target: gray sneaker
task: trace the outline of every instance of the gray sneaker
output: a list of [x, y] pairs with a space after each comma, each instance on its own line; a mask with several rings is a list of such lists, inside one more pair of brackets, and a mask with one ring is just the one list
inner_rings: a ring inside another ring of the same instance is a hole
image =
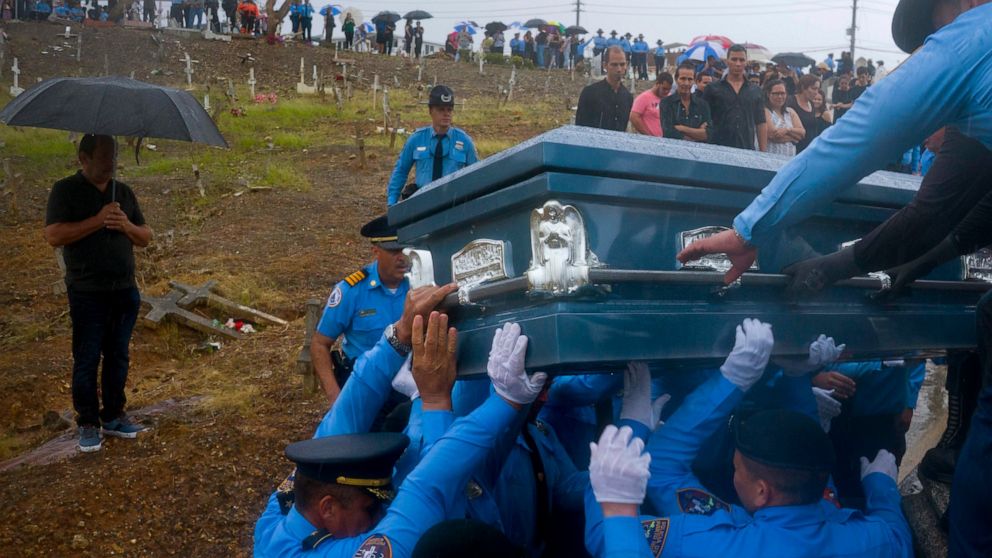
[[84, 425], [78, 428], [79, 434], [79, 438], [78, 449], [82, 452], [86, 452], [86, 453], [99, 451], [102, 447], [102, 443], [100, 435], [100, 429], [95, 426]]
[[109, 436], [132, 439], [137, 437], [137, 433], [147, 430], [145, 426], [132, 423], [126, 415], [121, 415], [120, 417], [112, 421], [103, 424], [102, 431], [104, 435]]

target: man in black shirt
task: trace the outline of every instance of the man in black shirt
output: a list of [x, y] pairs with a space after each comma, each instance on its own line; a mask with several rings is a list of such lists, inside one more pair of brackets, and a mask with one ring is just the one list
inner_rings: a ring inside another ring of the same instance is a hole
[[851, 93], [850, 97], [852, 103], [864, 93], [870, 84], [870, 75], [868, 69], [865, 67], [859, 67], [856, 72], [857, 74], [857, 80], [855, 84], [851, 86]]
[[835, 122], [843, 116], [853, 105], [854, 99], [852, 95], [850, 84], [850, 76], [846, 74], [840, 75], [832, 92], [832, 100], [834, 111], [834, 120]]
[[689, 61], [681, 63], [676, 72], [676, 80], [677, 94], [665, 97], [662, 101], [660, 107], [660, 115], [662, 122], [663, 138], [680, 139], [698, 142], [708, 142], [712, 131], [712, 121], [709, 106], [701, 96], [691, 94], [694, 81], [695, 65]]
[[627, 63], [625, 54], [620, 46], [611, 46], [605, 52], [607, 75], [604, 80], [587, 86], [581, 92], [575, 119], [575, 125], [620, 131], [626, 131], [633, 102], [632, 94], [624, 87], [622, 80], [627, 70]]
[[747, 55], [745, 47], [735, 44], [730, 47], [727, 57], [728, 75], [723, 79], [709, 84], [704, 91], [704, 99], [709, 105], [712, 112], [713, 124], [712, 142], [720, 145], [754, 150], [756, 137], [759, 151], [766, 151], [767, 139], [767, 132], [765, 124], [765, 111], [762, 91], [747, 82], [744, 72], [747, 64]]
[[[85, 135], [79, 144], [78, 154], [82, 170], [55, 183], [49, 197], [46, 215], [45, 238], [52, 247], [62, 247], [66, 268], [66, 282], [73, 330], [72, 345], [73, 360], [72, 393], [80, 434], [79, 449], [84, 452], [98, 451], [101, 446], [100, 434], [132, 439], [145, 428], [130, 422], [124, 411], [126, 399], [124, 391], [129, 363], [128, 347], [140, 304], [140, 297], [135, 283], [133, 245], [147, 246], [153, 233], [146, 224], [133, 191], [126, 185], [113, 179], [116, 162], [116, 141], [110, 136]], [[98, 399], [97, 374], [102, 353], [103, 367], [101, 382], [103, 410]]]

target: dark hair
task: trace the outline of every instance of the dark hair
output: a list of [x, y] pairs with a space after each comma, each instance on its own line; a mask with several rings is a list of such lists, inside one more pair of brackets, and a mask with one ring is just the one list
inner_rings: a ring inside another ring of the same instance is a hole
[[680, 63], [676, 70], [675, 76], [677, 76], [679, 71], [684, 70], [690, 70], [693, 74], [693, 78], [696, 79], [696, 68], [694, 63], [687, 61]]
[[674, 78], [670, 73], [666, 72], [662, 72], [656, 75], [656, 83], [667, 83], [670, 85], [674, 85]]
[[800, 77], [798, 85], [800, 90], [807, 89], [815, 84], [819, 84], [820, 80], [816, 75], [807, 74]]
[[730, 54], [734, 52], [743, 52], [747, 57], [747, 50], [745, 46], [741, 44], [734, 44], [729, 47], [727, 57], [729, 58]]
[[763, 464], [741, 455], [742, 460], [751, 475], [756, 478], [765, 481], [773, 487], [787, 499], [789, 505], [806, 505], [815, 503], [821, 499], [829, 476], [829, 471], [815, 471], [774, 467]]
[[362, 489], [356, 487], [322, 482], [296, 472], [294, 487], [294, 503], [299, 510], [310, 509], [326, 496], [331, 496], [344, 507], [348, 507]]
[[85, 134], [78, 143], [78, 154], [84, 154], [91, 158], [96, 149], [99, 145], [108, 143], [116, 147], [116, 142], [113, 136], [92, 134]]
[[712, 69], [708, 68], [699, 72], [696, 76], [696, 81], [700, 81], [702, 77], [707, 76], [712, 77], [710, 78], [716, 79], [716, 76]]
[[772, 88], [778, 85], [782, 85], [784, 88], [785, 84], [784, 81], [780, 79], [773, 79], [765, 82], [762, 87], [764, 93], [765, 101], [765, 106], [770, 110], [772, 110], [770, 102], [770, 95]]
[[862, 66], [857, 68], [856, 73], [857, 76], [865, 75], [869, 73], [868, 69], [866, 66]]

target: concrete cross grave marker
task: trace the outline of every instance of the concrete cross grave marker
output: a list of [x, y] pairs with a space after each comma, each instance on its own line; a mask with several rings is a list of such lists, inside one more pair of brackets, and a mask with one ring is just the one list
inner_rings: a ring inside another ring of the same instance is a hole
[[256, 82], [254, 70], [253, 68], [250, 68], [249, 78], [247, 82], [250, 88], [251, 99], [255, 99], [255, 90]]
[[189, 285], [175, 281], [170, 281], [170, 287], [185, 294], [175, 302], [181, 308], [188, 309], [205, 304], [210, 307], [226, 312], [240, 318], [245, 318], [257, 322], [262, 322], [272, 325], [287, 325], [286, 321], [274, 316], [235, 302], [211, 292], [217, 284], [217, 280], [209, 280], [202, 285], [198, 286]]
[[186, 76], [187, 86], [187, 90], [192, 90], [192, 78], [193, 72], [191, 59], [188, 53], [185, 53], [184, 57], [185, 59], [185, 68], [184, 72]]
[[209, 93], [204, 94], [204, 100], [203, 105], [205, 110], [209, 112], [211, 109]]
[[141, 318], [144, 323], [154, 328], [161, 324], [164, 319], [169, 318], [178, 323], [210, 335], [221, 335], [238, 340], [243, 336], [234, 330], [214, 325], [212, 321], [199, 315], [179, 307], [176, 303], [186, 295], [178, 290], [173, 290], [163, 297], [156, 297], [142, 293], [141, 298], [142, 304], [149, 306], [150, 310], [145, 316]]
[[24, 92], [24, 88], [19, 87], [19, 78], [21, 71], [18, 64], [18, 60], [15, 56], [11, 70], [13, 77], [13, 85], [9, 88], [9, 92], [12, 97], [15, 97], [21, 93]]

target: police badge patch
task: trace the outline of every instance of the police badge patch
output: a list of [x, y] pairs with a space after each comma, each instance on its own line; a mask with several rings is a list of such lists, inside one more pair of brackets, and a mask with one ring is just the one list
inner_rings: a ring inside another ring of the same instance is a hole
[[717, 510], [730, 511], [730, 506], [718, 498], [703, 490], [695, 488], [685, 488], [677, 491], [677, 497], [679, 508], [683, 513], [701, 515], [710, 515]]
[[331, 308], [335, 307], [339, 305], [342, 299], [342, 294], [340, 286], [336, 286], [332, 292], [328, 297], [326, 306]]
[[656, 558], [660, 556], [666, 543], [670, 520], [666, 518], [658, 518], [660, 519], [642, 521], [642, 527], [652, 555]]
[[386, 536], [376, 534], [367, 538], [358, 549], [353, 556], [353, 558], [392, 558], [391, 542]]

